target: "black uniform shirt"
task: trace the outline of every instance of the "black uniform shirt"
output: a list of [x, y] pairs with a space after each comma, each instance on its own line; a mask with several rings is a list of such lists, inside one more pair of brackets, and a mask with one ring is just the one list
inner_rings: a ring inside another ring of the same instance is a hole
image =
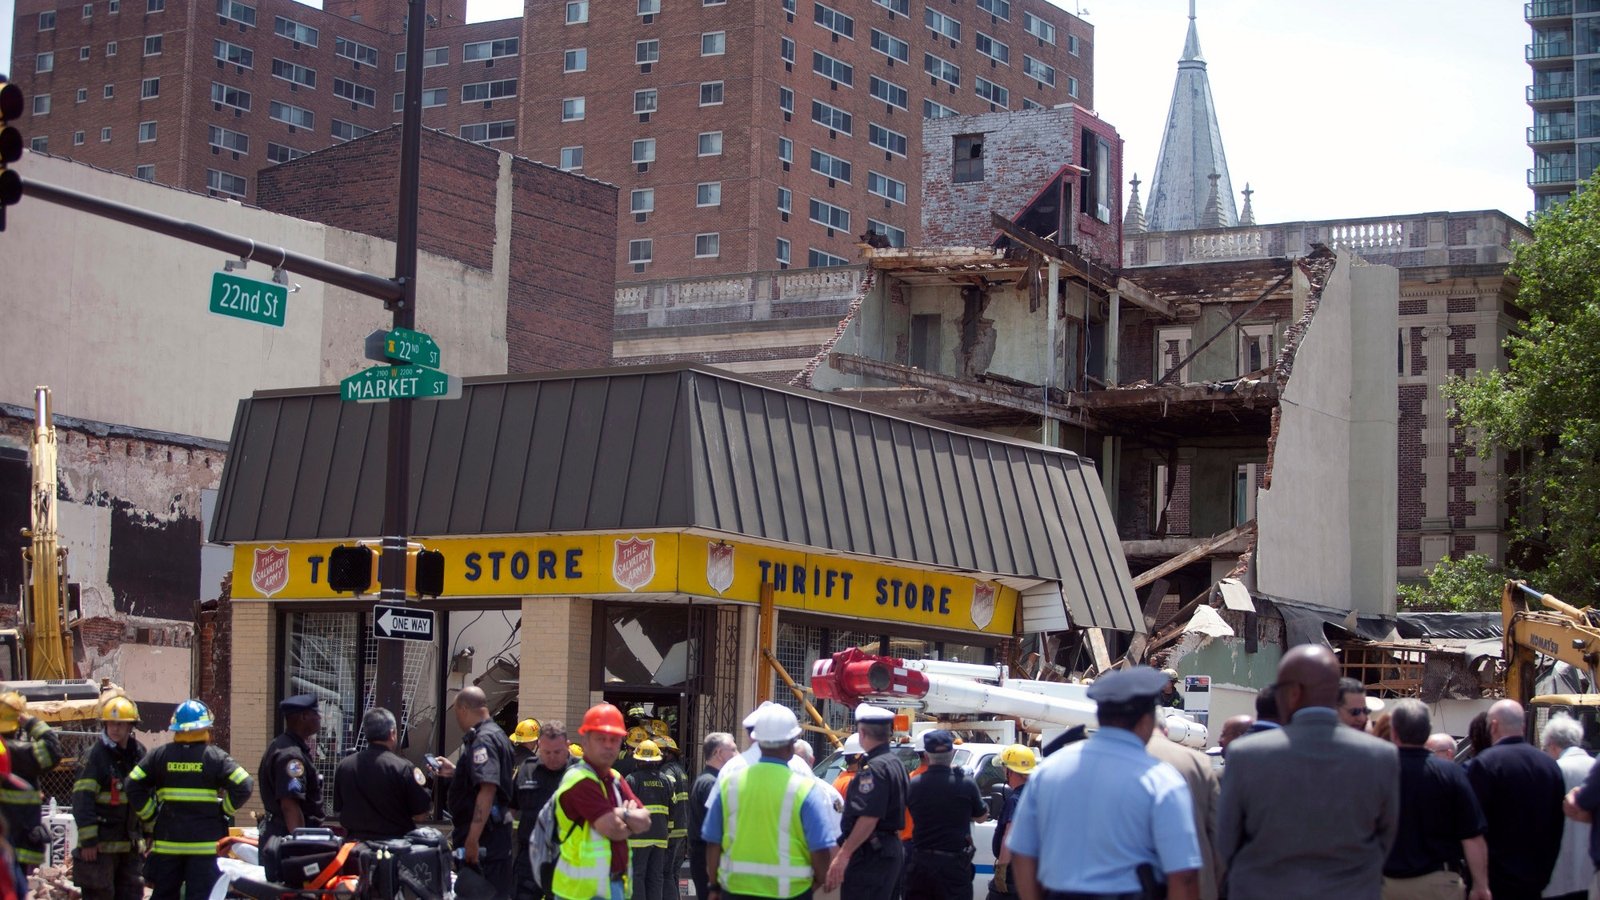
[[886, 744], [880, 744], [865, 754], [859, 774], [849, 783], [841, 828], [841, 840], [850, 834], [857, 818], [876, 816], [879, 820], [875, 831], [880, 834], [898, 835], [905, 823], [905, 800], [908, 789], [908, 774], [905, 767]]
[[454, 825], [456, 846], [463, 846], [471, 823], [479, 785], [484, 784], [496, 785], [496, 795], [489, 822], [485, 826], [485, 832], [509, 823], [509, 808], [512, 795], [515, 770], [512, 747], [504, 731], [492, 720], [486, 720], [463, 735], [462, 749], [455, 763], [456, 768], [447, 792], [447, 803]]
[[298, 801], [307, 825], [320, 824], [324, 818], [322, 777], [313, 764], [310, 749], [302, 739], [285, 731], [271, 742], [264, 753], [258, 771], [258, 783], [262, 801], [268, 813], [276, 819], [282, 819], [280, 799], [291, 798]]
[[716, 783], [719, 770], [708, 765], [704, 767], [692, 785], [688, 802], [688, 827], [687, 836], [691, 846], [704, 847], [705, 843], [700, 836], [707, 811], [706, 807]]
[[518, 854], [525, 853], [539, 813], [558, 788], [564, 776], [567, 767], [555, 770], [548, 769], [540, 761], [536, 753], [530, 753], [518, 766], [514, 786], [514, 806], [519, 811], [518, 830]]
[[333, 805], [352, 840], [378, 840], [402, 837], [415, 827], [414, 816], [427, 812], [432, 802], [425, 775], [409, 761], [381, 745], [370, 745], [340, 761], [334, 776]]
[[1399, 752], [1400, 775], [1399, 818], [1395, 841], [1384, 865], [1384, 875], [1395, 878], [1412, 878], [1437, 871], [1447, 864], [1460, 864], [1463, 857], [1461, 841], [1484, 834], [1487, 826], [1483, 815], [1463, 769], [1455, 763], [1439, 759], [1424, 747], [1400, 747]]
[[985, 812], [985, 806], [976, 784], [960, 770], [947, 766], [930, 766], [923, 774], [910, 781], [906, 804], [915, 823], [913, 845], [915, 849], [951, 852], [961, 851], [969, 845], [972, 820]]

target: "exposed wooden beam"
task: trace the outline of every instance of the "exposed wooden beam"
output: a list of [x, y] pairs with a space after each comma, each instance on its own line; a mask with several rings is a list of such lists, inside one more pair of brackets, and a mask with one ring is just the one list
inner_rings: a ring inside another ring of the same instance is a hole
[[964, 399], [983, 402], [1035, 415], [1047, 415], [1059, 421], [1096, 432], [1103, 432], [1106, 428], [1091, 416], [1060, 403], [1045, 403], [1042, 397], [1028, 396], [1018, 389], [1003, 389], [930, 372], [920, 369], [849, 354], [833, 353], [829, 358], [831, 367], [843, 373], [862, 375], [926, 389]]
[[1256, 300], [1233, 316], [1221, 329], [1207, 338], [1197, 346], [1192, 349], [1190, 353], [1168, 371], [1157, 381], [1158, 386], [1167, 384], [1174, 374], [1183, 370], [1185, 366], [1207, 347], [1221, 336], [1230, 332], [1236, 325], [1257, 308], [1275, 291], [1289, 280], [1293, 272], [1292, 269], [1259, 295]]
[[1092, 409], [1115, 409], [1162, 403], [1166, 404], [1204, 402], [1252, 404], [1257, 402], [1270, 403], [1278, 401], [1281, 386], [1275, 381], [1261, 381], [1253, 384], [1240, 383], [1231, 391], [1220, 391], [1208, 385], [1176, 385], [1120, 388], [1073, 393], [1068, 402], [1073, 408]]
[[1132, 578], [1132, 587], [1136, 590], [1203, 558], [1234, 540], [1255, 530], [1255, 520], [1251, 521], [1209, 539]]
[[991, 224], [1001, 233], [1031, 250], [1061, 263], [1068, 271], [1064, 274], [1077, 276], [1101, 290], [1109, 290], [1115, 286], [1115, 274], [1107, 267], [1095, 264], [1070, 248], [1058, 245], [1017, 225], [1002, 215], [991, 212]]
[[1157, 297], [1141, 286], [1125, 277], [1119, 277], [1116, 288], [1123, 298], [1140, 307], [1170, 320], [1178, 318], [1178, 307], [1170, 301]]

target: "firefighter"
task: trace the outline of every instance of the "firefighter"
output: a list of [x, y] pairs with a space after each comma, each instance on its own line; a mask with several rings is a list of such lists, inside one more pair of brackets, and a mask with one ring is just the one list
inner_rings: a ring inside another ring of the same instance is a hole
[[189, 898], [208, 897], [219, 874], [216, 862], [216, 842], [227, 834], [234, 812], [250, 798], [254, 786], [248, 772], [221, 749], [211, 744], [212, 715], [203, 702], [190, 698], [176, 708], [168, 730], [174, 733], [172, 743], [155, 748], [132, 770], [128, 778], [128, 800], [141, 820], [153, 828], [153, 844], [146, 863], [146, 875], [153, 888], [153, 900], [176, 900], [184, 891]]
[[623, 777], [628, 776], [637, 768], [638, 762], [635, 755], [640, 744], [651, 737], [649, 730], [644, 725], [636, 725], [628, 728], [627, 734], [624, 739], [622, 749], [613, 766], [613, 770]]
[[84, 900], [141, 900], [143, 893], [140, 847], [142, 828], [127, 798], [127, 779], [144, 754], [144, 749], [131, 733], [140, 716], [136, 705], [124, 695], [105, 700], [100, 710], [103, 733], [84, 757], [72, 790], [72, 812], [77, 828], [78, 845], [73, 855], [72, 881], [81, 888]]
[[692, 782], [680, 761], [682, 756], [679, 746], [667, 732], [667, 723], [653, 719], [651, 726], [655, 741], [663, 752], [662, 773], [668, 778], [672, 788], [669, 819], [671, 824], [668, 836], [668, 852], [663, 891], [663, 897], [673, 898], [679, 895], [679, 875], [687, 856], [688, 815], [687, 808], [689, 792]]
[[7, 833], [15, 849], [17, 859], [28, 872], [43, 863], [47, 840], [41, 821], [42, 795], [38, 787], [43, 773], [51, 770], [64, 755], [59, 736], [49, 724], [26, 713], [26, 700], [19, 692], [11, 691], [0, 695], [0, 731], [12, 760], [12, 774], [26, 785], [20, 788], [15, 782], [0, 789], [0, 807], [5, 819]]
[[635, 900], [664, 900], [663, 888], [666, 882], [668, 836], [673, 825], [671, 817], [673, 786], [662, 769], [663, 754], [655, 741], [647, 739], [641, 742], [634, 752], [637, 768], [625, 779], [640, 804], [651, 814], [650, 829], [629, 838]]
[[290, 835], [298, 828], [321, 825], [325, 817], [323, 802], [323, 777], [315, 767], [315, 741], [322, 725], [317, 698], [310, 693], [287, 697], [278, 705], [285, 721], [285, 729], [266, 747], [257, 771], [257, 781], [267, 818], [259, 831], [263, 844], [269, 837]]

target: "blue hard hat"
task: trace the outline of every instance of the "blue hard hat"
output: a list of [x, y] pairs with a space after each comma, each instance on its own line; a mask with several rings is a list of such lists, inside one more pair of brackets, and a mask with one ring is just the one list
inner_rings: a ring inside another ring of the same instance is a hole
[[198, 700], [191, 699], [185, 701], [178, 706], [174, 713], [169, 727], [170, 731], [179, 733], [197, 731], [209, 729], [213, 726], [213, 718], [210, 711], [204, 703]]

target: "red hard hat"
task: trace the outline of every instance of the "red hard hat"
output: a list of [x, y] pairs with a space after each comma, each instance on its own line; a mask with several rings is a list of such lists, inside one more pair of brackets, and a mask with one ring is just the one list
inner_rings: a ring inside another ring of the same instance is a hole
[[594, 732], [624, 736], [628, 733], [621, 710], [609, 703], [602, 703], [590, 708], [585, 714], [579, 729], [579, 734], [588, 734]]

